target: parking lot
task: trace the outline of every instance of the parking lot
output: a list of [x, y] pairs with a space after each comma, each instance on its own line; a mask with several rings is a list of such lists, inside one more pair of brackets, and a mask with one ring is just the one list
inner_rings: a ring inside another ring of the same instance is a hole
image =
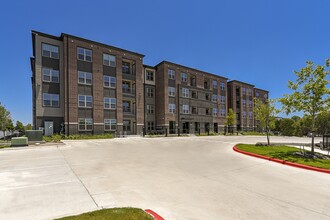
[[[166, 219], [278, 219], [330, 219], [330, 175], [291, 167], [251, 157], [234, 152], [231, 148], [237, 143], [254, 143], [258, 141], [266, 141], [266, 137], [240, 136], [215, 136], [209, 137], [129, 138], [103, 140], [65, 141], [66, 145], [0, 150], [0, 219], [49, 219], [109, 207], [124, 207], [128, 206], [154, 210]], [[271, 140], [277, 142], [309, 142], [310, 138], [294, 138], [272, 137]]]

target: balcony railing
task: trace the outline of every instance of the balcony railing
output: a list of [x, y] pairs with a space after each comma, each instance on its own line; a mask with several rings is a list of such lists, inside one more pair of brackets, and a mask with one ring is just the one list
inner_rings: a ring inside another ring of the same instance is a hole
[[135, 93], [135, 89], [134, 88], [130, 88], [124, 87], [123, 86], [122, 91], [124, 94], [129, 94], [134, 95]]

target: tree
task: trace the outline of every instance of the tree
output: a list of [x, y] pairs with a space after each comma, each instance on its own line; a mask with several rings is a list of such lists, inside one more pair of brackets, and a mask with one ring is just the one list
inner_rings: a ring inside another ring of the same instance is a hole
[[8, 128], [11, 128], [12, 121], [11, 120], [10, 112], [0, 103], [0, 131], [3, 131], [4, 138], [5, 140], [5, 131], [8, 130], [10, 129]]
[[313, 62], [307, 60], [307, 66], [303, 68], [299, 71], [295, 71], [295, 75], [297, 76], [296, 82], [289, 81], [288, 87], [293, 90], [293, 94], [285, 94], [284, 97], [279, 99], [283, 106], [283, 108], [286, 112], [288, 114], [292, 112], [304, 112], [305, 116], [310, 116], [312, 121], [311, 127], [312, 137], [312, 142], [311, 151], [314, 155], [314, 137], [316, 129], [316, 116], [321, 112], [325, 110], [330, 107], [330, 97], [329, 99], [330, 89], [327, 87], [330, 81], [326, 79], [330, 72], [330, 71], [325, 69], [330, 66], [330, 60], [327, 58], [325, 66], [317, 65], [316, 67]]
[[255, 119], [259, 121], [259, 126], [266, 131], [267, 137], [267, 144], [270, 145], [270, 141], [269, 134], [271, 129], [275, 128], [275, 123], [276, 119], [275, 117], [278, 112], [274, 105], [274, 100], [267, 100], [264, 102], [256, 98], [255, 99], [255, 107], [254, 109]]
[[295, 133], [295, 129], [294, 124], [295, 126], [295, 121], [293, 119], [287, 118], [285, 118], [281, 120], [280, 125], [280, 131], [282, 135], [287, 136], [293, 136]]
[[23, 123], [19, 121], [16, 121], [15, 131], [16, 130], [21, 132], [25, 130]]
[[321, 113], [317, 115], [316, 122], [316, 123], [318, 134], [324, 135], [330, 133], [330, 111], [324, 111], [326, 112], [321, 112]]
[[233, 132], [233, 127], [235, 124], [236, 120], [236, 116], [232, 109], [230, 108], [226, 117], [226, 119], [225, 126], [229, 126], [227, 127], [231, 128], [232, 134]]
[[31, 124], [29, 122], [26, 126], [25, 124], [25, 130], [32, 130], [33, 129]]

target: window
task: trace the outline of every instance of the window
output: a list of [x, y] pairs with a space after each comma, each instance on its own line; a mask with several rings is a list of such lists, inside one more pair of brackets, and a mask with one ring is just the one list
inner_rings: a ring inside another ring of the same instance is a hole
[[46, 107], [59, 107], [59, 94], [55, 94], [43, 93], [43, 106]]
[[104, 119], [104, 130], [116, 130], [116, 119]]
[[171, 79], [175, 79], [175, 70], [169, 69], [168, 70], [168, 78]]
[[206, 93], [205, 95], [205, 99], [209, 101], [210, 101], [210, 94]]
[[213, 115], [216, 116], [218, 115], [218, 108], [213, 108]]
[[246, 105], [246, 101], [247, 100], [243, 99], [243, 107], [247, 106]]
[[198, 114], [198, 108], [195, 106], [193, 106], [192, 109], [192, 114]]
[[42, 44], [42, 56], [57, 59], [59, 58], [59, 47], [47, 44]]
[[147, 70], [146, 73], [146, 80], [150, 81], [154, 81], [154, 72], [152, 71]]
[[112, 55], [107, 54], [103, 54], [103, 65], [114, 67], [116, 67], [116, 57]]
[[46, 82], [51, 82], [58, 83], [59, 81], [59, 71], [57, 70], [55, 70], [47, 68], [42, 68], [43, 76], [43, 81]]
[[249, 118], [252, 119], [253, 117], [253, 112], [249, 112]]
[[169, 104], [169, 112], [171, 113], [175, 113], [175, 104]]
[[252, 95], [252, 89], [250, 87], [248, 90], [248, 94], [251, 95]]
[[182, 96], [188, 98], [189, 98], [189, 89], [185, 88], [182, 88]]
[[206, 108], [206, 115], [211, 115], [211, 109], [210, 108]]
[[78, 95], [78, 106], [81, 107], [88, 108], [92, 108], [93, 103], [92, 98], [92, 96], [82, 95]]
[[189, 105], [184, 105], [182, 106], [183, 114], [189, 114]]
[[130, 69], [131, 65], [129, 62], [122, 61], [122, 73], [129, 74], [131, 74], [131, 67]]
[[213, 102], [217, 102], [218, 96], [216, 94], [212, 94], [212, 100]]
[[214, 80], [212, 82], [212, 86], [215, 90], [217, 87], [217, 82], [218, 81]]
[[196, 77], [194, 76], [190, 76], [190, 80], [191, 84], [190, 82], [191, 86], [196, 86]]
[[183, 82], [187, 82], [187, 78], [188, 78], [186, 73], [181, 73], [181, 81]]
[[104, 97], [104, 109], [116, 109], [116, 98], [114, 98]]
[[130, 113], [132, 113], [131, 104], [131, 102], [129, 101], [124, 100], [123, 103], [123, 112]]
[[93, 119], [89, 118], [82, 118], [78, 119], [78, 129], [81, 131], [91, 131], [93, 127]]
[[226, 116], [226, 110], [224, 109], [220, 109], [220, 116]]
[[92, 51], [90, 50], [78, 47], [77, 49], [78, 53], [78, 60], [80, 60], [90, 62], [92, 61]]
[[220, 88], [221, 90], [225, 90], [225, 83], [221, 82], [220, 84]]
[[154, 105], [147, 105], [147, 114], [154, 114]]
[[175, 88], [173, 87], [168, 87], [169, 96], [175, 96]]
[[221, 96], [220, 98], [220, 102], [223, 103], [227, 102], [226, 101], [226, 97], [225, 96]]
[[244, 86], [242, 89], [242, 93], [245, 94], [246, 94], [246, 88]]
[[155, 130], [154, 123], [153, 121], [148, 121], [147, 124], [147, 129], [148, 131], [152, 131]]
[[256, 95], [256, 97], [259, 98], [260, 94], [257, 90]]
[[92, 85], [92, 73], [80, 71], [78, 71], [78, 83], [81, 84]]
[[243, 118], [246, 118], [246, 111], [243, 111]]
[[204, 89], [209, 89], [210, 88], [209, 84], [209, 80], [205, 79], [204, 82]]
[[111, 88], [115, 88], [116, 86], [116, 77], [112, 77], [110, 76], [104, 75], [104, 87]]
[[266, 101], [267, 97], [267, 94], [264, 94], [264, 98]]
[[149, 97], [153, 97], [154, 95], [154, 89], [152, 88], [147, 87], [146, 90], [148, 98]]
[[252, 108], [253, 102], [252, 104], [252, 100], [249, 100], [249, 107]]
[[197, 92], [196, 91], [192, 91], [191, 94], [192, 98], [197, 99], [198, 97], [197, 96]]

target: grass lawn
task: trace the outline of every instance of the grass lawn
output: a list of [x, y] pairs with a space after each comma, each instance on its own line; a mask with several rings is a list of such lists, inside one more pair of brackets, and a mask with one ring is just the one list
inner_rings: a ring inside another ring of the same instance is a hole
[[74, 216], [71, 216], [58, 219], [60, 220], [93, 220], [91, 219], [100, 220], [153, 220], [153, 217], [146, 213], [142, 210], [137, 208], [113, 208], [109, 209], [104, 209], [96, 211], [86, 213]]
[[303, 158], [293, 154], [296, 152], [300, 152], [300, 149], [294, 147], [282, 146], [258, 146], [247, 144], [239, 144], [235, 146], [241, 150], [261, 155], [268, 156], [268, 157], [281, 159], [283, 160], [297, 163], [325, 169], [330, 169], [330, 159], [319, 159]]

